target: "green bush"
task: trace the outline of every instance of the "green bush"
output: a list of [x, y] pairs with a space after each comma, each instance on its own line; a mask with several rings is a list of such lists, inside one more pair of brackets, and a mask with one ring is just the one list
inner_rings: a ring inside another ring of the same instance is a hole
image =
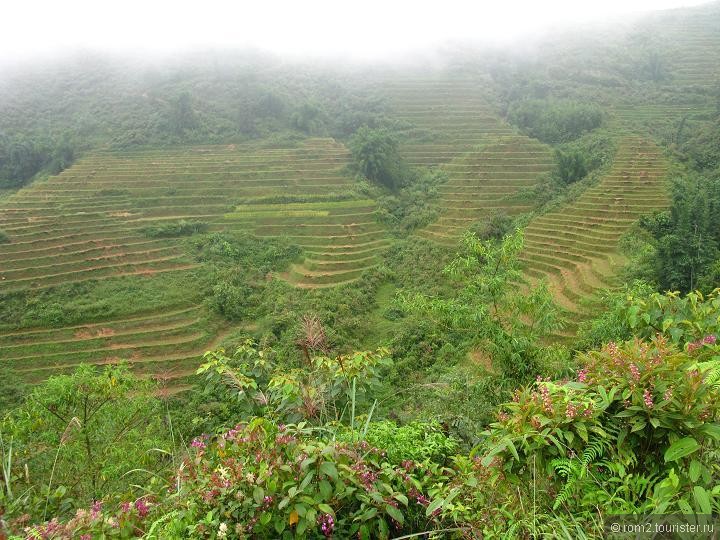
[[579, 335], [581, 346], [589, 348], [606, 344], [612, 341], [623, 341], [635, 336], [648, 339], [656, 335], [662, 335], [681, 346], [700, 339], [708, 335], [720, 335], [720, 319], [716, 316], [720, 310], [720, 289], [716, 289], [706, 296], [697, 291], [683, 295], [677, 292], [670, 292], [663, 294], [653, 292], [653, 286], [640, 281], [623, 291], [607, 294], [604, 299], [602, 315], [581, 325]]
[[[432, 461], [439, 464], [446, 464], [451, 456], [457, 452], [459, 447], [457, 442], [445, 434], [439, 423], [435, 422], [413, 422], [399, 426], [395, 423], [390, 421], [370, 422], [363, 439], [372, 446], [385, 449], [387, 458], [393, 463], [399, 463], [406, 460], [410, 460], [419, 462]], [[354, 435], [350, 430], [338, 435], [338, 439], [347, 442], [352, 442]]]
[[144, 227], [141, 230], [145, 235], [151, 238], [167, 238], [187, 236], [205, 232], [208, 228], [208, 224], [203, 222], [179, 220], [181, 221], [170, 223], [166, 223]]
[[6, 488], [4, 501], [0, 497], [0, 507], [19, 508], [34, 519], [43, 519], [45, 515], [62, 515], [116, 493], [127, 493], [133, 483], [145, 482], [169, 463], [168, 456], [173, 449], [170, 435], [166, 431], [160, 402], [151, 395], [153, 384], [134, 377], [125, 366], [109, 366], [102, 370], [90, 365], [82, 365], [73, 374], [53, 376], [28, 394], [20, 406], [2, 421], [0, 432], [6, 445], [12, 445], [10, 467], [5, 472]]
[[0, 244], [10, 243], [10, 238], [9, 236], [4, 230], [0, 229]]
[[548, 493], [553, 510], [561, 509], [576, 519], [589, 521], [599, 508], [605, 515], [658, 513], [707, 514], [720, 503], [720, 490], [717, 483], [718, 442], [720, 438], [718, 386], [720, 374], [715, 336], [711, 335], [683, 352], [661, 338], [610, 345], [580, 356], [581, 367], [575, 381], [553, 382], [544, 379], [518, 392], [514, 401], [504, 406], [488, 432], [483, 464], [499, 463], [498, 472], [520, 488], [530, 485], [540, 493]]
[[508, 120], [519, 127], [528, 135], [550, 144], [563, 143], [574, 140], [586, 133], [598, 128], [602, 124], [603, 114], [599, 107], [593, 104], [570, 101], [529, 99], [522, 101], [516, 102], [511, 105], [508, 112]]

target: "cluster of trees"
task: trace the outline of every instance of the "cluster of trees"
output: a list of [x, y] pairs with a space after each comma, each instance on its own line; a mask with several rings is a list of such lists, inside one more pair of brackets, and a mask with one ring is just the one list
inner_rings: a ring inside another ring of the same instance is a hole
[[75, 156], [75, 149], [73, 143], [67, 138], [52, 140], [43, 137], [38, 139], [20, 135], [12, 136], [0, 131], [0, 188], [16, 188], [23, 185], [41, 171], [51, 174], [56, 174], [72, 164]]
[[[641, 219], [640, 224], [650, 235], [649, 272], [659, 289], [688, 292], [697, 289], [708, 292], [720, 284], [720, 221], [718, 217], [720, 205], [720, 118], [717, 114], [713, 118], [700, 124], [690, 137], [675, 147], [678, 157], [686, 164], [686, 171], [673, 179], [671, 191], [671, 203], [669, 209]], [[641, 267], [636, 273], [640, 274], [645, 270]]]
[[374, 182], [384, 186], [393, 191], [412, 181], [416, 174], [410, 168], [401, 156], [399, 150], [399, 139], [387, 129], [374, 129], [365, 125], [359, 128], [350, 139], [349, 145], [356, 168], [361, 175]]
[[602, 110], [595, 104], [563, 100], [541, 99], [526, 99], [513, 102], [510, 106], [508, 112], [508, 120], [519, 127], [526, 134], [549, 144], [565, 143], [576, 139], [585, 133], [589, 132], [601, 126], [603, 119]]
[[690, 174], [684, 178], [675, 181], [673, 185], [671, 209], [643, 218], [640, 223], [653, 236], [655, 252], [653, 259], [653, 265], [658, 286], [663, 290], [676, 290], [687, 292], [696, 289], [711, 291], [720, 283], [720, 177], [708, 177], [697, 174]]
[[178, 62], [165, 65], [163, 69], [142, 63], [122, 64], [102, 58], [87, 58], [80, 62], [67, 61], [44, 71], [42, 76], [32, 77], [21, 72], [4, 73], [3, 98], [0, 102], [0, 182], [17, 185], [47, 167], [58, 170], [72, 161], [62, 138], [46, 141], [48, 134], [67, 134], [76, 142], [68, 148], [90, 149], [109, 146], [120, 149], [138, 146], [195, 143], [226, 143], [264, 137], [321, 136], [348, 137], [363, 125], [377, 127], [385, 123], [385, 104], [383, 100], [321, 70], [282, 66], [267, 58], [237, 56], [198, 62]]

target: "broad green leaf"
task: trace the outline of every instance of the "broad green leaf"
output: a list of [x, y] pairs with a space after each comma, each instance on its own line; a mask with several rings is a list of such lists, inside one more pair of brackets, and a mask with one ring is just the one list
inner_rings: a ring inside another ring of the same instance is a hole
[[376, 516], [378, 512], [377, 508], [373, 507], [372, 507], [360, 516], [360, 520], [364, 521], [368, 521]]
[[696, 440], [690, 437], [686, 437], [677, 441], [666, 450], [664, 457], [666, 463], [678, 460], [697, 451], [700, 447]]
[[575, 422], [574, 427], [575, 425], [575, 429], [580, 437], [587, 443], [588, 441], [588, 434], [587, 429], [584, 423], [582, 422]]
[[304, 489], [311, 482], [315, 475], [314, 471], [310, 471], [303, 480], [300, 485], [300, 490]]
[[332, 462], [325, 461], [321, 464], [319, 468], [321, 472], [329, 477], [333, 480], [337, 480], [338, 473], [336, 467]]
[[496, 455], [500, 453], [506, 449], [506, 443], [500, 443], [492, 449], [490, 451], [482, 460], [481, 463], [484, 467], [488, 467], [491, 463]]
[[387, 514], [391, 516], [394, 520], [403, 525], [404, 520], [404, 516], [400, 510], [391, 505], [387, 504], [385, 507]]
[[328, 504], [322, 503], [318, 505], [318, 510], [326, 514], [335, 515], [334, 510]]
[[444, 503], [444, 499], [440, 498], [434, 500], [430, 503], [426, 509], [426, 516], [430, 516], [434, 511], [441, 507]]
[[707, 423], [702, 426], [701, 430], [706, 434], [716, 440], [720, 440], [720, 424], [712, 423]]
[[330, 499], [333, 492], [332, 485], [326, 480], [324, 479], [319, 482], [319, 489], [322, 497], [326, 500]]
[[679, 501], [678, 499], [678, 505], [680, 509], [683, 514], [690, 515], [694, 514], [692, 508], [689, 503], [685, 500], [684, 499], [680, 499]]
[[258, 504], [262, 504], [264, 497], [264, 491], [262, 487], [258, 486], [256, 486], [253, 490], [253, 497], [254, 501]]
[[697, 507], [698, 513], [710, 515], [712, 512], [712, 508], [711, 501], [709, 495], [705, 489], [701, 486], [695, 486], [693, 489], [693, 493]]
[[692, 483], [696, 483], [700, 476], [702, 469], [702, 465], [696, 460], [692, 460], [689, 469], [689, 477]]

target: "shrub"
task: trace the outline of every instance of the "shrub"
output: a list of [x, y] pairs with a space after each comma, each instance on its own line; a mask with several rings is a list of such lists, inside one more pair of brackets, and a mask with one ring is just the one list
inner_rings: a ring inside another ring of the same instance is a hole
[[510, 122], [518, 126], [528, 135], [550, 144], [563, 143], [575, 140], [583, 134], [600, 127], [603, 117], [601, 110], [596, 105], [567, 101], [557, 101], [533, 99], [513, 103], [508, 112], [508, 118]]
[[[148, 497], [122, 503], [119, 509], [83, 513], [83, 518], [61, 524], [56, 522], [36, 527], [42, 537], [63, 538], [78, 538], [82, 536], [131, 538], [134, 530], [145, 531], [152, 528], [160, 538], [381, 538], [397, 535], [399, 531], [412, 533], [438, 528], [438, 513], [429, 512], [429, 490], [452, 480], [452, 471], [437, 466], [405, 461], [399, 464], [388, 460], [385, 452], [364, 442], [342, 443], [325, 440], [303, 425], [277, 425], [264, 418], [237, 425], [216, 438], [200, 437], [192, 441], [190, 454], [179, 471], [176, 481], [180, 488], [175, 497]], [[56, 532], [55, 536], [47, 535], [49, 529]]]
[[720, 335], [720, 321], [717, 316], [720, 309], [720, 288], [706, 295], [696, 291], [685, 295], [675, 292], [662, 294], [654, 292], [649, 284], [642, 282], [637, 282], [625, 291], [610, 294], [605, 297], [605, 307], [601, 316], [589, 323], [581, 326], [580, 337], [585, 346], [593, 347], [616, 340], [626, 340], [633, 336], [648, 339], [656, 335], [663, 335], [680, 346], [699, 340], [708, 335]]
[[544, 379], [519, 391], [512, 402], [505, 405], [489, 431], [483, 463], [502, 462], [498, 471], [519, 485], [539, 479], [538, 489], [554, 493], [553, 509], [563, 508], [577, 517], [584, 514], [586, 518], [600, 508], [606, 513], [709, 513], [709, 506], [720, 504], [720, 495], [714, 481], [720, 426], [717, 422], [720, 403], [717, 392], [720, 369], [714, 335], [682, 352], [663, 338], [610, 345], [580, 356], [581, 368], [575, 381], [552, 382]]
[[[458, 443], [446, 435], [438, 422], [413, 422], [400, 426], [391, 421], [371, 422], [362, 439], [372, 446], [385, 449], [387, 458], [393, 463], [399, 463], [405, 460], [410, 460], [420, 462], [431, 461], [444, 465], [448, 460], [458, 449]], [[346, 442], [352, 442], [354, 435], [350, 430], [337, 435], [339, 439]]]
[[9, 236], [4, 230], [0, 229], [0, 244], [10, 243], [10, 238]]
[[16, 410], [4, 420], [0, 431], [5, 441], [13, 440], [12, 465], [6, 480], [17, 497], [9, 502], [22, 509], [36, 519], [41, 518], [49, 511], [53, 515], [62, 515], [71, 511], [73, 507], [87, 505], [114, 492], [125, 492], [133, 481], [144, 480], [164, 466], [169, 443], [165, 436], [159, 402], [150, 395], [152, 384], [135, 378], [125, 366], [109, 366], [102, 370], [84, 364], [72, 374], [54, 376], [33, 390]]
[[208, 230], [208, 224], [203, 222], [193, 222], [182, 220], [172, 223], [167, 223], [149, 226], [142, 228], [141, 231], [147, 236], [151, 238], [168, 238], [186, 236], [204, 232]]
[[493, 240], [497, 241], [501, 240], [506, 236], [512, 233], [515, 228], [514, 219], [501, 210], [493, 213], [486, 220], [478, 222], [469, 228], [470, 232], [475, 234], [481, 241]]

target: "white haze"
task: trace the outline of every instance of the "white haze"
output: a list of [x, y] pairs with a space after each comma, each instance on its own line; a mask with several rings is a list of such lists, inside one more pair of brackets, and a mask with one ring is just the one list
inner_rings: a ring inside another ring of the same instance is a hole
[[105, 52], [155, 54], [206, 48], [253, 48], [283, 55], [373, 60], [433, 46], [450, 41], [505, 42], [578, 22], [584, 23], [630, 13], [701, 4], [692, 0], [512, 0], [488, 2], [481, 0], [440, 0], [433, 2], [418, 0], [147, 0], [3, 0], [0, 40], [0, 62], [18, 64], [33, 57], [60, 54], [77, 50]]

